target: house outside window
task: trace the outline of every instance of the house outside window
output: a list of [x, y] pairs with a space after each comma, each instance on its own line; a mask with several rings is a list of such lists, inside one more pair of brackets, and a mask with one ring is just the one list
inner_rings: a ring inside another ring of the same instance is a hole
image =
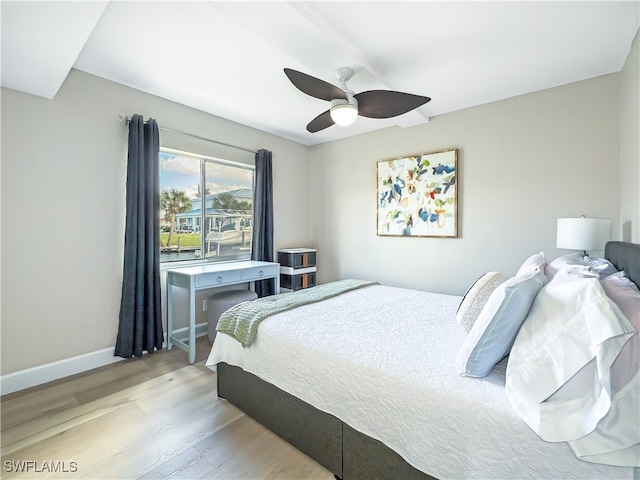
[[166, 148], [160, 148], [160, 232], [160, 263], [188, 261], [206, 261], [211, 262], [250, 259], [252, 243], [254, 166]]

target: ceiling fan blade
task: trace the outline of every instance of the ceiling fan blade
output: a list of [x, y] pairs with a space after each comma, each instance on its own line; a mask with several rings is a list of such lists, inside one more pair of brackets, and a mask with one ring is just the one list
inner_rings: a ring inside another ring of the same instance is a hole
[[412, 110], [432, 100], [427, 97], [400, 92], [383, 90], [373, 90], [359, 93], [354, 96], [358, 102], [358, 114], [365, 117], [372, 118], [389, 118], [403, 114]]
[[307, 130], [311, 133], [315, 133], [328, 127], [334, 125], [334, 122], [330, 115], [330, 111], [328, 110], [318, 116], [310, 122], [307, 126]]
[[295, 70], [284, 68], [284, 72], [292, 83], [301, 91], [313, 97], [329, 101], [336, 99], [347, 99], [346, 95], [343, 90], [336, 86], [324, 81]]

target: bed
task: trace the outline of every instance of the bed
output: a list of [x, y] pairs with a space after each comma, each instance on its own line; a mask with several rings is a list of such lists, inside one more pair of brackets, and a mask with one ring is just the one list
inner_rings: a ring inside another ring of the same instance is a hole
[[[230, 335], [217, 335], [206, 365], [217, 370], [218, 396], [232, 403], [344, 480], [362, 479], [529, 478], [640, 478], [639, 470], [621, 460], [616, 466], [602, 463], [586, 454], [590, 446], [568, 441], [544, 441], [514, 404], [528, 406], [521, 398], [507, 396], [508, 387], [516, 385], [512, 357], [502, 353], [486, 375], [472, 372], [479, 366], [460, 361], [461, 353], [475, 331], [473, 325], [468, 333], [457, 321], [461, 307], [474, 287], [462, 297], [377, 285], [370, 285], [274, 314], [261, 322], [252, 344], [246, 348]], [[540, 262], [540, 256], [532, 255], [520, 268], [516, 276], [493, 287], [495, 293], [519, 275], [540, 282], [542, 270], [554, 278], [538, 288], [543, 292], [564, 279], [547, 268], [553, 265], [598, 287], [588, 278], [598, 274], [596, 266]], [[640, 285], [640, 245], [609, 241], [604, 254], [614, 271]], [[620, 334], [611, 334], [623, 347], [636, 331], [617, 307], [612, 307], [620, 323]], [[542, 295], [533, 295], [533, 306], [509, 349], [518, 347], [523, 332]], [[563, 408], [562, 394], [549, 396]], [[481, 310], [489, 310], [493, 292]], [[630, 429], [633, 437], [640, 429], [637, 424]], [[528, 268], [537, 269], [535, 275], [527, 276]]]

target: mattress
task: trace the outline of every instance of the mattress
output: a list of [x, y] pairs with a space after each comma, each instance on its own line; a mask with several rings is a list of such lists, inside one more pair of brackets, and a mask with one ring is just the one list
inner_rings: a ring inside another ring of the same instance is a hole
[[502, 361], [488, 377], [480, 379], [459, 376], [455, 369], [455, 356], [467, 333], [454, 320], [461, 297], [376, 285], [349, 292], [333, 298], [272, 316], [262, 322], [253, 345], [247, 349], [229, 335], [217, 335], [207, 362], [211, 369], [220, 361], [238, 366], [323, 411], [336, 416], [355, 429], [384, 443], [416, 468], [438, 478], [551, 478], [566, 479], [609, 478], [633, 478], [633, 469], [587, 463], [577, 460], [566, 443], [547, 443], [539, 439], [514, 412], [504, 390], [506, 361]]

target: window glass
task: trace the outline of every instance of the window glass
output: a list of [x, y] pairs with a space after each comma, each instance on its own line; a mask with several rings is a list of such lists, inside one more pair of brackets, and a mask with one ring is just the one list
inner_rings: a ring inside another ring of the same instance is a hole
[[160, 217], [161, 233], [160, 262], [169, 262], [201, 260], [206, 261], [220, 261], [250, 259], [253, 220], [252, 215], [254, 167], [248, 165], [162, 148], [160, 154]]

